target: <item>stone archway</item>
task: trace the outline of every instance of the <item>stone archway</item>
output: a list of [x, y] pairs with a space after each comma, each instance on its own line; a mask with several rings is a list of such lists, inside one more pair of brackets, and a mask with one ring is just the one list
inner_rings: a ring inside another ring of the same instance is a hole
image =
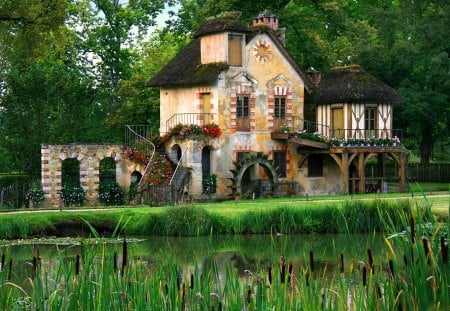
[[244, 187], [243, 186], [244, 176], [248, 176], [249, 170], [255, 167], [256, 165], [261, 166], [266, 170], [270, 181], [276, 192], [278, 181], [278, 174], [273, 162], [269, 160], [267, 156], [260, 153], [256, 154], [249, 154], [244, 157], [238, 163], [235, 170], [232, 170], [233, 175], [231, 188], [232, 190], [232, 195], [240, 194], [244, 195], [243, 191]]

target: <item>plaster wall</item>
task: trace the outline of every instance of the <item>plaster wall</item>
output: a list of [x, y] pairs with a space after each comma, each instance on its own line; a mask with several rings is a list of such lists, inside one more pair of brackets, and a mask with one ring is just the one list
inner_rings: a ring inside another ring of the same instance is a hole
[[302, 195], [320, 195], [324, 194], [328, 195], [333, 194], [342, 194], [342, 177], [339, 169], [334, 160], [330, 156], [326, 155], [324, 156], [323, 177], [308, 177], [308, 160], [305, 161], [302, 166], [298, 170], [298, 175], [297, 179], [299, 182], [299, 193]]
[[167, 88], [161, 88], [160, 93], [160, 134], [163, 135], [167, 132], [166, 125], [166, 121], [176, 114], [199, 113], [203, 112], [203, 104], [201, 101], [201, 93], [210, 93], [210, 113], [215, 114], [212, 121], [217, 124], [217, 120], [214, 119], [218, 117], [218, 105], [217, 86], [195, 86], [193, 87]]

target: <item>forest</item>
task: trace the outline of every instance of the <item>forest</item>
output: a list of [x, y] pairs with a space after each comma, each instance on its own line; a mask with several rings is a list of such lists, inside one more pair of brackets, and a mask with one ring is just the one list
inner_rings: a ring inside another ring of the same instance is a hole
[[159, 123], [159, 90], [147, 87], [146, 83], [184, 46], [190, 41], [195, 30], [206, 20], [224, 12], [239, 11], [243, 20], [250, 24], [253, 17], [267, 9], [279, 17], [280, 26], [286, 28], [286, 47], [303, 69], [313, 68], [324, 73], [337, 66], [359, 64], [372, 74], [397, 90], [406, 98], [405, 102], [394, 106], [394, 127], [403, 129], [402, 144], [411, 151], [410, 158], [423, 162], [450, 162], [450, 58], [450, 3], [446, 0], [266, 0], [258, 1], [230, 0], [0, 0], [0, 172], [23, 172], [38, 177], [40, 173], [40, 144], [89, 143], [123, 142], [125, 124], [149, 124], [157, 134]]

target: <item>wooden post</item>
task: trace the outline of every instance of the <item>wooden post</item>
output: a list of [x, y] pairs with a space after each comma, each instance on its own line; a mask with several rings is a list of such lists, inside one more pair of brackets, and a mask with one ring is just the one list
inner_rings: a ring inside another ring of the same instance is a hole
[[400, 155], [399, 160], [399, 168], [398, 172], [399, 178], [399, 190], [400, 192], [404, 192], [405, 191], [406, 175], [406, 169], [407, 161], [406, 152], [402, 152]]
[[349, 192], [349, 178], [348, 155], [348, 151], [347, 153], [346, 151], [342, 153], [342, 165], [341, 169], [342, 173], [342, 188], [343, 194], [348, 194]]
[[358, 165], [359, 183], [359, 193], [365, 193], [365, 178], [366, 180], [365, 173], [365, 155], [364, 153], [360, 153], [358, 157]]

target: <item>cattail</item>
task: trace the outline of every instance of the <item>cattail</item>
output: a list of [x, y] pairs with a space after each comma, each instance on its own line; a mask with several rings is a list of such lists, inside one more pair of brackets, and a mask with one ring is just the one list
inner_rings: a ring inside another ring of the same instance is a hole
[[392, 280], [394, 280], [394, 270], [393, 261], [391, 260], [389, 260], [389, 273], [391, 277]]
[[309, 284], [309, 271], [307, 270], [305, 274], [306, 285], [308, 288]]
[[186, 293], [185, 288], [185, 284], [186, 283], [182, 282], [182, 289], [181, 293], [182, 299], [181, 306], [181, 310], [184, 310], [185, 308], [185, 299]]
[[288, 273], [289, 279], [288, 277], [288, 282], [290, 282], [290, 281], [293, 276], [292, 272], [293, 270], [293, 266], [291, 262], [290, 262], [288, 266]]
[[114, 252], [113, 261], [113, 271], [116, 272], [117, 272], [118, 264], [117, 265], [118, 257], [117, 251]]
[[283, 284], [285, 281], [285, 267], [286, 269], [285, 262], [285, 257], [282, 255], [280, 258], [280, 273], [281, 283]]
[[123, 254], [122, 261], [121, 274], [122, 278], [124, 276], [125, 268], [127, 264], [127, 260], [128, 254], [127, 247], [126, 236], [124, 232], [123, 247]]
[[429, 241], [426, 237], [422, 237], [423, 246], [424, 248], [424, 252], [428, 262], [429, 264], [430, 258], [430, 252]]
[[340, 255], [339, 265], [340, 269], [340, 273], [344, 273], [344, 256], [341, 252]]
[[78, 254], [77, 253], [76, 258], [75, 271], [75, 275], [78, 276], [80, 271], [80, 255]]
[[222, 311], [222, 303], [220, 300], [218, 306], [219, 307], [218, 310], [221, 311]]
[[192, 273], [190, 276], [190, 289], [193, 290], [194, 288], [194, 276]]
[[34, 279], [36, 275], [37, 265], [37, 260], [36, 256], [33, 256], [32, 265], [32, 274], [31, 279]]
[[367, 281], [367, 269], [366, 265], [364, 265], [362, 271], [362, 275], [363, 287], [366, 287]]
[[410, 231], [411, 243], [415, 243], [415, 233], [414, 220], [413, 216], [410, 216], [409, 223], [410, 221]]
[[268, 268], [268, 280], [270, 286], [272, 282], [272, 268], [270, 265]]
[[310, 269], [313, 274], [314, 271], [314, 259], [313, 252], [311, 249], [309, 253], [310, 261]]
[[12, 278], [12, 259], [10, 259], [9, 263], [8, 278], [9, 282]]
[[443, 263], [446, 265], [447, 264], [448, 254], [448, 244], [445, 243], [445, 240], [444, 236], [441, 236], [440, 238], [441, 250]]
[[247, 294], [247, 303], [249, 304], [251, 301], [251, 296], [252, 292], [251, 285], [248, 285]]
[[368, 254], [369, 266], [372, 274], [374, 274], [375, 270], [374, 267], [373, 258], [371, 249], [369, 247], [368, 252]]

